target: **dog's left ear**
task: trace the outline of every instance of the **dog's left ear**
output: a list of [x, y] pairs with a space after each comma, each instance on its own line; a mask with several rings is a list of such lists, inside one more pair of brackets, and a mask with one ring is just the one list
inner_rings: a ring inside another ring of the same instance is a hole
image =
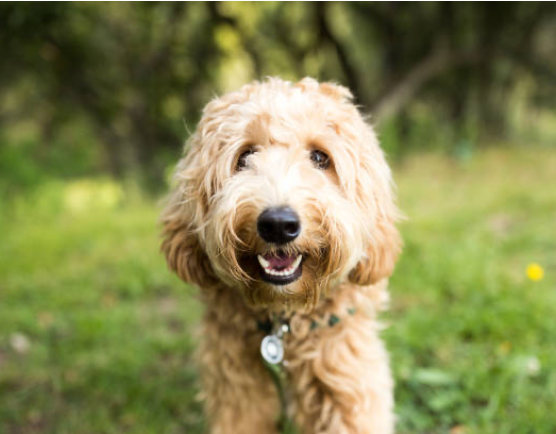
[[373, 130], [370, 126], [366, 125], [362, 128], [364, 137], [360, 138], [365, 144], [360, 159], [360, 166], [357, 177], [357, 193], [362, 213], [370, 219], [368, 231], [370, 235], [366, 252], [348, 276], [351, 282], [360, 285], [370, 285], [391, 276], [402, 247], [402, 241], [395, 224], [402, 217], [395, 203], [391, 173]]
[[401, 238], [393, 220], [386, 217], [381, 217], [376, 224], [375, 234], [365, 255], [352, 270], [349, 275], [349, 280], [353, 283], [360, 285], [370, 285], [390, 276], [393, 271], [402, 246]]

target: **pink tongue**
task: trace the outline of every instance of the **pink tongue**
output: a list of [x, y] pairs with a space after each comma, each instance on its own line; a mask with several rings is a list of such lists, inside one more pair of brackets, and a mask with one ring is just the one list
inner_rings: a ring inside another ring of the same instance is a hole
[[280, 271], [288, 268], [292, 265], [296, 258], [296, 256], [290, 256], [282, 255], [278, 257], [268, 255], [264, 255], [265, 260], [269, 261], [270, 266], [273, 270]]

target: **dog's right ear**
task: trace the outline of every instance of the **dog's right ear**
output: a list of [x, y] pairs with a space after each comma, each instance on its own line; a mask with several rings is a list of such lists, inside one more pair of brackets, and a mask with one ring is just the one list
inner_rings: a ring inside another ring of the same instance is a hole
[[169, 268], [177, 274], [185, 282], [195, 284], [203, 288], [214, 285], [217, 281], [209, 259], [201, 243], [199, 234], [196, 229], [206, 204], [206, 194], [203, 194], [201, 166], [197, 160], [199, 155], [197, 147], [193, 147], [185, 158], [179, 162], [176, 174], [176, 184], [161, 216], [161, 222], [163, 226], [163, 240], [161, 248], [165, 255]]
[[161, 248], [165, 255], [169, 268], [173, 271], [183, 280], [188, 283], [192, 283], [202, 287], [206, 287], [210, 286], [216, 282], [213, 271], [208, 258], [204, 251], [201, 247], [197, 236], [192, 230], [187, 223], [182, 222], [178, 219], [168, 219], [163, 215], [164, 228], [163, 233], [164, 239]]
[[162, 243], [161, 248], [165, 255], [169, 268], [173, 271], [183, 280], [188, 283], [192, 283], [202, 287], [207, 287], [213, 285], [216, 281], [210, 262], [199, 241], [198, 235], [195, 231], [187, 211], [182, 204], [183, 199], [175, 191], [162, 215], [163, 231], [163, 235], [164, 239]]

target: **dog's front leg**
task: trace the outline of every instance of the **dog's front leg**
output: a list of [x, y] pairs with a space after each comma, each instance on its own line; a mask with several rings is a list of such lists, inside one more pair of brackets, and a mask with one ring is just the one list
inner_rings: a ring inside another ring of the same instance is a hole
[[236, 327], [232, 324], [219, 322], [215, 315], [207, 315], [203, 327], [203, 341], [199, 350], [199, 359], [202, 377], [205, 406], [211, 434], [277, 434], [276, 425], [279, 408], [278, 397], [273, 383], [261, 360], [259, 350], [261, 338], [259, 331]]
[[377, 331], [378, 327], [373, 319], [358, 314], [343, 319], [333, 326], [318, 327], [296, 343], [294, 337], [292, 341], [291, 364], [291, 377], [297, 404], [296, 419], [304, 434], [391, 434], [394, 429], [393, 400], [393, 383], [388, 364], [388, 357]]

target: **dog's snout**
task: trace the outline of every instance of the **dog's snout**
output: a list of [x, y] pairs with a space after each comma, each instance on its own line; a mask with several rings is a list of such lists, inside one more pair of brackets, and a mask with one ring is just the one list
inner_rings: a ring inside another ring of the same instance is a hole
[[293, 241], [300, 234], [301, 226], [299, 218], [295, 211], [289, 207], [278, 207], [268, 208], [262, 212], [258, 218], [257, 225], [257, 229], [259, 234], [265, 241], [281, 245]]

